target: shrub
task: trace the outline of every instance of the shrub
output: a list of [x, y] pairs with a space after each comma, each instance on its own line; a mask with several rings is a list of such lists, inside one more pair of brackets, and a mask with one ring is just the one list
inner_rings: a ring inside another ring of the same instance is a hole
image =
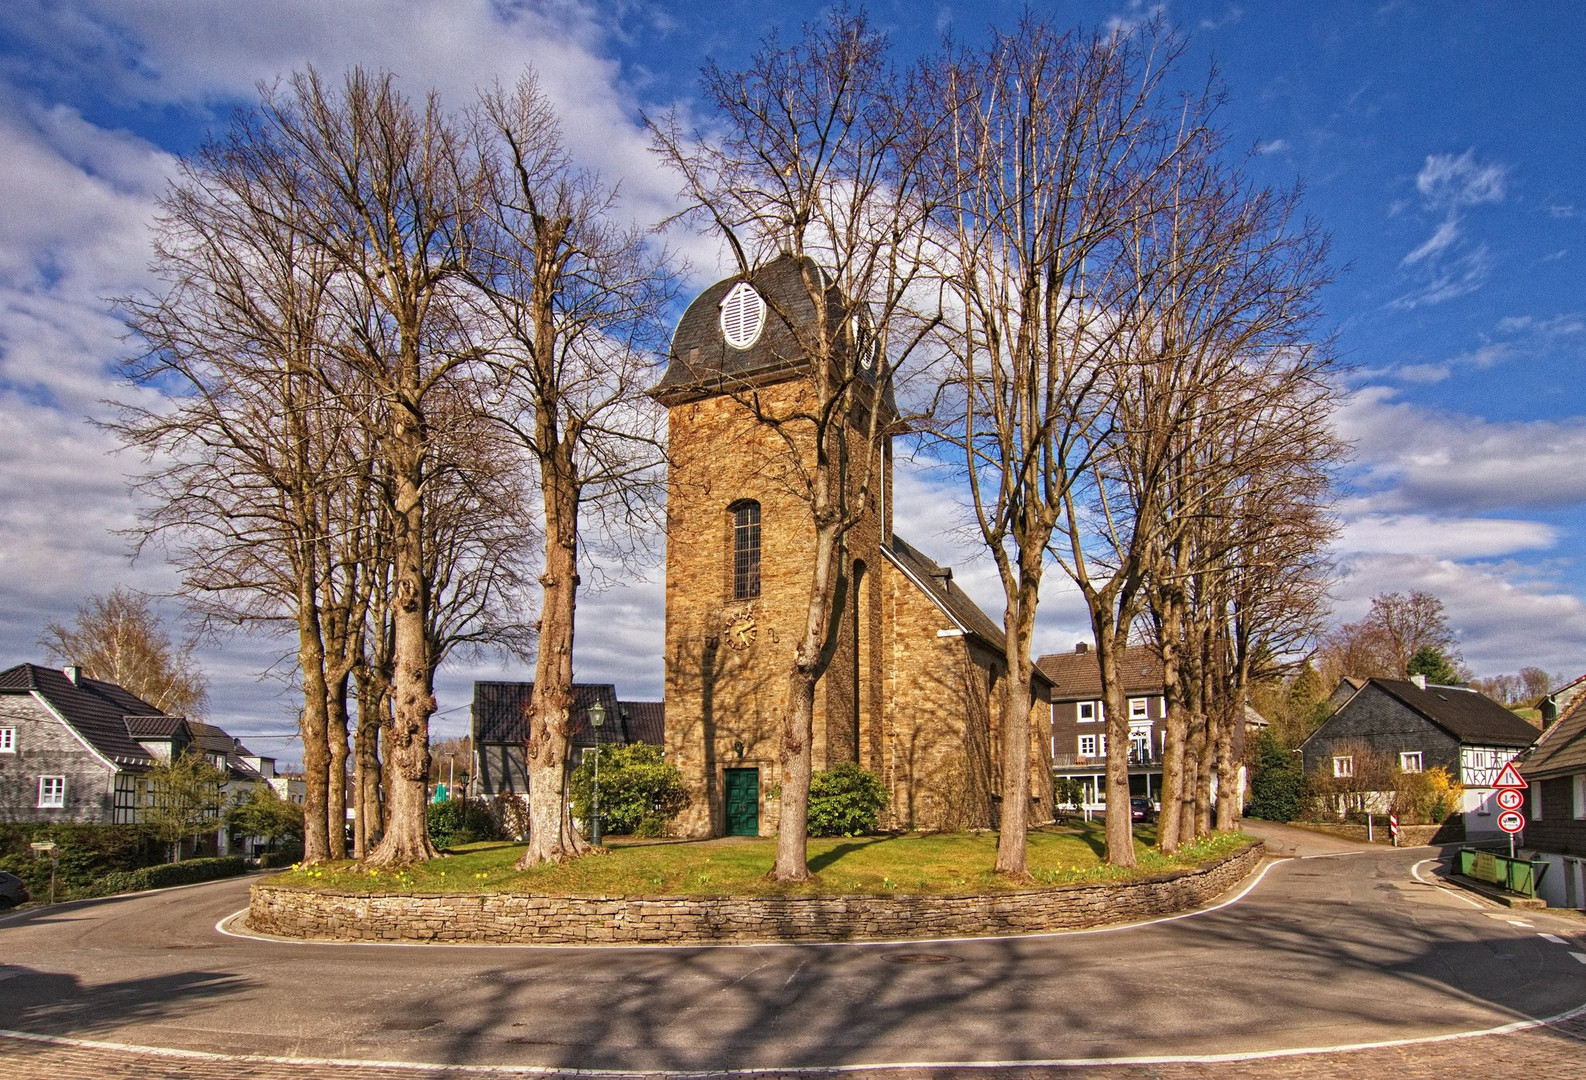
[[97, 884], [94, 895], [108, 895], [114, 893], [156, 889], [215, 880], [239, 875], [247, 871], [246, 861], [237, 855], [213, 858], [197, 858], [178, 863], [164, 863], [136, 870], [106, 874]]
[[529, 808], [525, 797], [518, 794], [505, 792], [496, 796], [490, 805], [490, 811], [497, 832], [503, 839], [523, 840], [527, 838], [530, 826]]
[[427, 807], [427, 822], [432, 842], [439, 847], [448, 847], [483, 840], [500, 839], [500, 833], [488, 803], [483, 800], [458, 798], [432, 803]]
[[41, 898], [49, 895], [51, 866], [49, 858], [35, 858], [29, 843], [51, 841], [57, 844], [56, 885], [57, 900], [103, 895], [99, 884], [106, 874], [129, 871], [162, 862], [169, 856], [160, 840], [146, 826], [63, 823], [49, 823], [0, 825], [0, 868], [23, 878], [34, 895]]
[[[647, 837], [663, 835], [667, 825], [688, 803], [688, 796], [679, 768], [664, 760], [661, 749], [647, 743], [601, 746], [599, 754], [600, 778], [600, 818], [603, 833], [617, 835], [628, 834]], [[571, 786], [575, 816], [586, 822], [591, 819], [594, 784], [594, 753], [588, 753], [573, 774]]]
[[1422, 772], [1400, 774], [1395, 791], [1394, 808], [1403, 823], [1440, 824], [1459, 808], [1463, 786], [1453, 778], [1446, 768], [1438, 766]]
[[813, 836], [853, 836], [876, 830], [879, 811], [887, 805], [888, 794], [880, 779], [874, 774], [852, 763], [842, 763], [830, 769], [818, 772], [811, 779], [808, 813], [809, 834]]
[[1246, 813], [1249, 817], [1281, 822], [1291, 821], [1300, 815], [1304, 805], [1305, 791], [1305, 778], [1298, 756], [1287, 749], [1270, 732], [1262, 732], [1255, 748], [1254, 769], [1250, 787], [1250, 797]]

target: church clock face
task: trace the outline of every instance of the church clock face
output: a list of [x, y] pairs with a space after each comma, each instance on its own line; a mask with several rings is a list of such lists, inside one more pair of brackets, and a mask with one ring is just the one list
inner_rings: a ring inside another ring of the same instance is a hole
[[729, 646], [735, 650], [740, 651], [748, 649], [754, 642], [758, 633], [758, 628], [754, 617], [749, 614], [743, 614], [734, 617], [729, 621], [726, 634]]

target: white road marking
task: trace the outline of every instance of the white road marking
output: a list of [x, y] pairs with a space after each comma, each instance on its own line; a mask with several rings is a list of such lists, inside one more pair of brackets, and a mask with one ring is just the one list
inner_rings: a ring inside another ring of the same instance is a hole
[[1566, 945], [1570, 943], [1565, 939], [1556, 935], [1544, 932], [1537, 935], [1544, 939], [1556, 944]]
[[1569, 954], [1584, 964], [1586, 964], [1586, 953], [1576, 952], [1572, 952]]
[[1414, 879], [1424, 884], [1440, 890], [1452, 896], [1477, 909], [1484, 909], [1486, 905], [1470, 898], [1461, 890], [1454, 889], [1435, 881], [1431, 881], [1422, 877], [1420, 872], [1422, 867], [1438, 861], [1436, 858], [1420, 860], [1411, 867], [1411, 874]]
[[303, 1058], [263, 1055], [236, 1055], [79, 1039], [0, 1029], [0, 1036], [43, 1045], [146, 1054], [168, 1059], [327, 1067], [357, 1067], [399, 1071], [434, 1071], [439, 1073], [541, 1076], [648, 1077], [688, 1078], [784, 1075], [838, 1075], [868, 1071], [979, 1070], [1025, 1068], [1066, 1068], [1128, 1065], [1213, 1064], [1275, 1059], [1432, 1044], [1493, 1035], [1503, 1035], [1555, 1025], [1586, 1015], [1586, 1004], [1544, 1019], [1514, 1022], [1490, 1028], [1415, 1038], [1219, 1054], [979, 1061], [871, 1062], [826, 1066], [688, 1070], [583, 1069], [558, 1066], [475, 1065], [331, 1058]]
[[1515, 926], [1530, 928], [1534, 926], [1534, 924], [1519, 920], [1513, 919], [1505, 920]]

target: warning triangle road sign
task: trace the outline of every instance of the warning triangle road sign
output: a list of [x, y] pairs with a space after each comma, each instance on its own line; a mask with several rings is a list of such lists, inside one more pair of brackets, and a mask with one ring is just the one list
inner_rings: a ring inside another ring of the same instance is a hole
[[1515, 768], [1511, 761], [1504, 766], [1493, 785], [1496, 788], [1526, 789], [1528, 785]]

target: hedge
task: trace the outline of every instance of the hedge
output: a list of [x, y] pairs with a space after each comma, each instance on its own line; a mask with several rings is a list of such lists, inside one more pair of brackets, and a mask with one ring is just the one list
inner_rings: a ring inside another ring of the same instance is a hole
[[248, 869], [245, 860], [237, 855], [212, 858], [197, 858], [178, 863], [170, 863], [147, 867], [133, 871], [107, 874], [101, 881], [101, 895], [156, 889], [215, 880], [244, 874]]

